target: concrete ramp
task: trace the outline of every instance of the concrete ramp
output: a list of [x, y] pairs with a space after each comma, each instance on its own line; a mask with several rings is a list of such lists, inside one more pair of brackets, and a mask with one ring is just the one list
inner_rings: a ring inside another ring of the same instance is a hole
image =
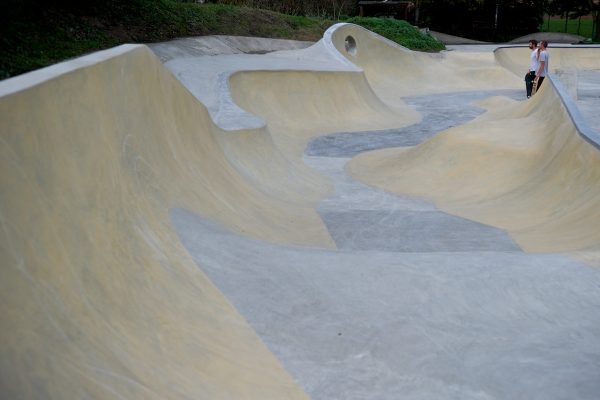
[[[1, 223], [2, 398], [265, 398], [306, 398], [240, 315], [189, 258], [169, 222], [169, 207], [186, 207], [248, 234], [278, 242], [278, 236], [329, 246], [331, 241], [309, 200], [298, 200], [296, 206], [263, 193], [229, 163], [216, 135], [225, 134], [212, 124], [205, 107], [186, 91], [149, 50], [142, 46], [124, 46], [3, 82], [0, 112], [2, 116]], [[246, 142], [277, 165], [276, 170], [293, 170], [262, 137], [265, 132], [255, 132]], [[239, 132], [240, 140], [252, 133]], [[283, 227], [292, 219], [295, 227]], [[318, 192], [319, 181], [310, 186]]]
[[[435, 55], [412, 52], [354, 25], [339, 24], [327, 31], [322, 41], [308, 48], [260, 55], [240, 54], [180, 57], [166, 45], [160, 50], [170, 55], [165, 65], [145, 46], [125, 45], [0, 82], [0, 397], [10, 399], [120, 398], [127, 399], [506, 399], [596, 399], [600, 389], [600, 229], [600, 154], [595, 122], [580, 112], [565, 86], [553, 75], [533, 98], [525, 101], [521, 70], [528, 60], [523, 48], [505, 48], [492, 52], [446, 52]], [[580, 82], [598, 72], [600, 49], [551, 49], [551, 67], [578, 71]]]

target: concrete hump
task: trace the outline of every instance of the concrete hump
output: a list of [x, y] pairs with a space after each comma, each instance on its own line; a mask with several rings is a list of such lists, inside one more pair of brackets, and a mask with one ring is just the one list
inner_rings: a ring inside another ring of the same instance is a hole
[[539, 42], [545, 40], [550, 43], [571, 44], [575, 44], [582, 43], [586, 38], [582, 36], [573, 34], [557, 32], [536, 32], [511, 40], [510, 43], [519, 44], [527, 44], [531, 39], [535, 39]]

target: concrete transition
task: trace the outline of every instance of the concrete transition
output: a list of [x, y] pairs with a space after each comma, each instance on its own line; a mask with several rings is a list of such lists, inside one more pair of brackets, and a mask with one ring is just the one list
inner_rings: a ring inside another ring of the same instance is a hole
[[120, 398], [133, 399], [598, 399], [600, 388], [600, 260], [600, 47], [550, 47], [552, 74], [533, 98], [526, 100], [523, 80], [529, 56], [525, 46], [461, 49], [435, 54], [412, 52], [357, 26], [339, 23], [328, 30], [321, 41], [307, 48], [256, 54], [283, 48], [286, 44], [227, 38], [192, 39], [153, 46], [165, 64], [145, 45], [125, 45], [0, 82], [0, 397], [10, 399]]
[[510, 43], [527, 44], [529, 40], [534, 39], [538, 41], [545, 40], [550, 43], [575, 44], [585, 41], [585, 37], [573, 34], [557, 32], [538, 32], [530, 34], [511, 40]]

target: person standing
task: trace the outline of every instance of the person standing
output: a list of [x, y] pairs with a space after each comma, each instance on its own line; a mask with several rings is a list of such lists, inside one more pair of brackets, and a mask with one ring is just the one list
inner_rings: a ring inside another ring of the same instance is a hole
[[530, 98], [532, 94], [533, 82], [535, 78], [538, 67], [537, 54], [537, 40], [533, 39], [529, 41], [528, 46], [531, 51], [530, 58], [530, 63], [528, 71], [525, 76], [526, 90], [527, 98]]
[[548, 42], [544, 40], [540, 42], [537, 52], [537, 60], [539, 64], [537, 69], [536, 74], [534, 81], [537, 81], [537, 91], [539, 89], [547, 74], [548, 74], [549, 54], [547, 51]]

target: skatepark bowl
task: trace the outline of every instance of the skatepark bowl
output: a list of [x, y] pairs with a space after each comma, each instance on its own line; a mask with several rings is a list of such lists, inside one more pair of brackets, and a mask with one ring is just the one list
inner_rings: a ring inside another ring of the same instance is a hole
[[599, 137], [600, 47], [549, 47], [551, 75], [531, 99], [526, 99], [523, 78], [529, 55], [526, 47], [474, 47], [431, 54], [410, 51], [357, 26], [338, 23], [317, 44], [264, 54], [195, 55], [202, 46], [136, 45], [116, 47], [0, 82], [0, 261], [1, 337], [0, 392], [3, 399], [544, 399], [600, 399], [600, 142]]

